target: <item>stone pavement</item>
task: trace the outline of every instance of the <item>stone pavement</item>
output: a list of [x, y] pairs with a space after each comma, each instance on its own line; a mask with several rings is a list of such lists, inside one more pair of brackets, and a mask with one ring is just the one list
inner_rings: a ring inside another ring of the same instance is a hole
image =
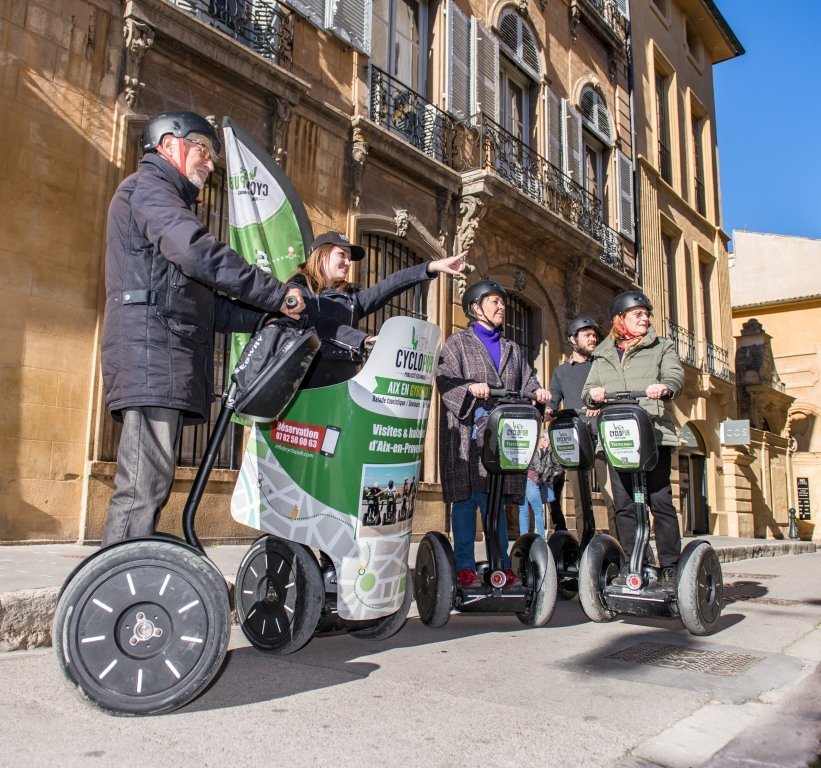
[[[51, 623], [60, 588], [67, 577], [87, 557], [96, 551], [98, 547], [72, 544], [32, 544], [28, 545], [0, 546], [0, 652], [46, 646], [51, 644]], [[762, 539], [748, 539], [717, 536], [698, 536], [712, 544], [722, 562], [816, 552], [815, 542]], [[207, 554], [232, 584], [239, 564], [249, 544], [219, 545], [206, 547]], [[477, 542], [476, 551], [478, 559], [484, 559], [484, 544]], [[410, 565], [414, 568], [417, 544], [411, 544]], [[682, 543], [685, 547], [692, 539], [684, 538]]]

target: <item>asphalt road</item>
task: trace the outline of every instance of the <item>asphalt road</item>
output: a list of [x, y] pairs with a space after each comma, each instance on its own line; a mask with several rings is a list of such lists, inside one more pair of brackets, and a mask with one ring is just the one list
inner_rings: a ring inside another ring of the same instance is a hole
[[732, 562], [724, 565], [728, 599], [719, 633], [707, 638], [692, 638], [677, 621], [620, 619], [610, 624], [590, 624], [576, 601], [560, 603], [548, 627], [527, 630], [515, 616], [452, 616], [446, 627], [433, 631], [413, 617], [399, 634], [382, 644], [341, 635], [316, 638], [288, 658], [267, 656], [250, 647], [236, 628], [224, 672], [202, 697], [169, 716], [132, 719], [107, 716], [86, 703], [62, 680], [51, 649], [0, 654], [0, 758], [5, 766], [205, 766], [421, 766], [462, 768], [467, 765], [614, 766], [803, 766], [818, 754], [821, 734], [821, 553]]

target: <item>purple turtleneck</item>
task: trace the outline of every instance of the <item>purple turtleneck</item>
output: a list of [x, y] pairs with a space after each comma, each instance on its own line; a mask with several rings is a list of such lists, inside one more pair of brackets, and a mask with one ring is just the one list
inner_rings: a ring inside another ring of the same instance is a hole
[[496, 369], [499, 370], [501, 355], [501, 346], [500, 342], [501, 332], [501, 328], [489, 329], [477, 321], [473, 326], [474, 331], [477, 337], [484, 345], [487, 349]]

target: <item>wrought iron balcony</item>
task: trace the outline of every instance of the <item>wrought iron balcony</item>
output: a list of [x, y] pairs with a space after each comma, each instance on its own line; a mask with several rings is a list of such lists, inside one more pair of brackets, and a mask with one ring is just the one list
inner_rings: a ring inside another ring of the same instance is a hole
[[666, 330], [667, 337], [671, 339], [675, 345], [675, 349], [681, 361], [693, 366], [697, 365], [696, 356], [696, 349], [694, 333], [672, 322], [669, 318], [665, 318]]
[[729, 367], [727, 350], [719, 347], [709, 341], [705, 341], [706, 352], [705, 361], [705, 369], [707, 373], [714, 375], [727, 381], [732, 381], [732, 374]]
[[615, 0], [570, 0], [569, 10], [571, 33], [575, 39], [579, 22], [584, 21], [594, 34], [607, 45], [619, 49], [623, 48], [629, 36], [629, 22], [619, 10]]
[[452, 165], [455, 120], [417, 93], [375, 66], [371, 66], [370, 87], [370, 119], [432, 158], [448, 165]]
[[275, 0], [168, 0], [174, 5], [193, 14], [200, 20], [213, 26], [280, 66], [291, 69], [293, 58], [294, 25], [295, 17], [293, 12]]
[[480, 169], [496, 175], [528, 197], [561, 217], [602, 245], [601, 261], [622, 272], [626, 271], [621, 237], [604, 223], [601, 202], [551, 163], [493, 120], [481, 113], [471, 117], [469, 128], [461, 131], [458, 125], [455, 132], [456, 147], [454, 151], [453, 166], [462, 173]]

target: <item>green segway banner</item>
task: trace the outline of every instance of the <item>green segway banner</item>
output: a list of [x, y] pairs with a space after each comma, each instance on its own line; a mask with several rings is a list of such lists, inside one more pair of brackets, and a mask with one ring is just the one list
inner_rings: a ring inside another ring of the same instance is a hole
[[[247, 131], [229, 117], [223, 119], [223, 130], [226, 152], [230, 232], [229, 245], [247, 261], [283, 281], [293, 274], [297, 265], [303, 262], [308, 248], [313, 238], [311, 225], [300, 197], [283, 170]], [[249, 339], [250, 334], [232, 334], [230, 366], [232, 370]]]
[[567, 469], [574, 469], [579, 467], [580, 463], [579, 436], [576, 428], [572, 426], [552, 428], [549, 431], [551, 446], [554, 456], [561, 466]]
[[498, 426], [499, 465], [502, 470], [510, 471], [523, 470], [528, 468], [536, 447], [539, 431], [539, 423], [533, 419], [511, 418], [500, 418]]
[[641, 466], [640, 455], [640, 432], [638, 420], [632, 419], [620, 419], [608, 420], [604, 417], [599, 423], [599, 431], [602, 444], [609, 462], [616, 470], [627, 471], [637, 470]]
[[337, 570], [339, 616], [356, 620], [376, 618], [398, 611], [404, 594], [411, 529], [425, 437], [440, 330], [432, 324], [405, 316], [385, 321], [368, 362], [352, 380], [327, 387], [299, 391], [277, 423], [253, 426], [232, 500], [232, 516], [241, 524], [321, 550], [333, 560]]

